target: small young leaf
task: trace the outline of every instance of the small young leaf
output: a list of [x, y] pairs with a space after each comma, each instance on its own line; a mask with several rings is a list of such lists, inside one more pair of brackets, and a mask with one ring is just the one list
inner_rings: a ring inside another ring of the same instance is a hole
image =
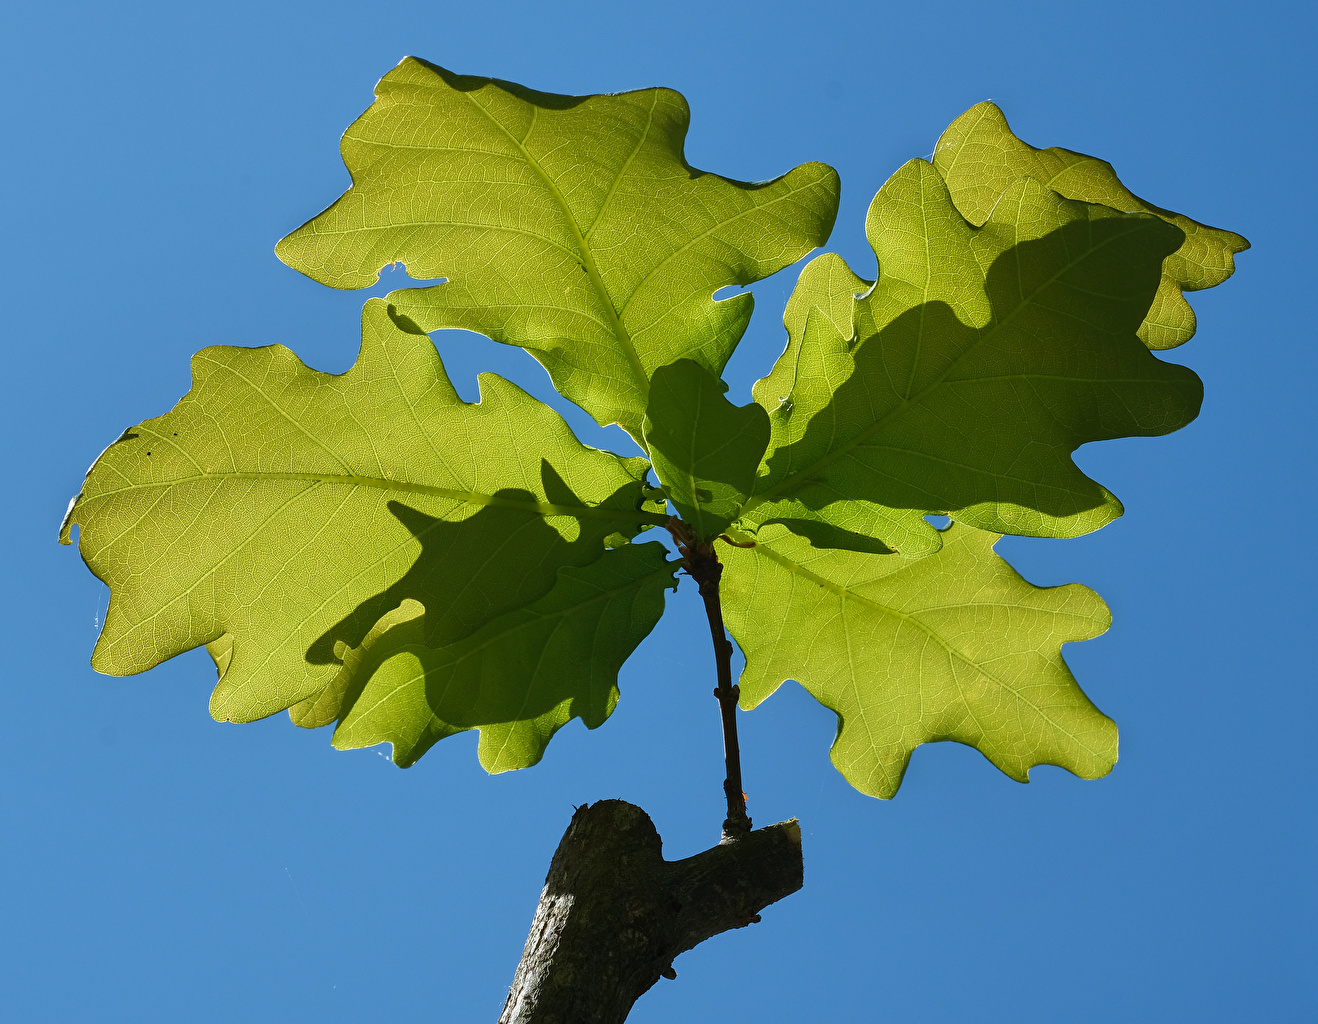
[[728, 385], [691, 360], [681, 360], [654, 373], [644, 427], [644, 440], [656, 472], [680, 517], [692, 526], [699, 540], [710, 540], [722, 533], [737, 516], [750, 491], [770, 437], [769, 418], [762, 406], [753, 402], [741, 408], [724, 398]]
[[1100, 597], [1080, 585], [1038, 589], [1024, 580], [992, 550], [998, 536], [953, 523], [939, 552], [922, 560], [817, 548], [778, 525], [762, 528], [755, 548], [724, 551], [723, 606], [728, 627], [747, 659], [740, 683], [742, 708], [754, 708], [790, 677], [838, 715], [838, 733], [830, 756], [849, 783], [869, 795], [888, 798], [896, 793], [914, 747], [926, 742], [953, 740], [974, 746], [1007, 775], [1024, 783], [1032, 766], [1053, 763], [1087, 779], [1105, 775], [1117, 760], [1117, 727], [1083, 695], [1060, 655], [1061, 644], [1101, 635], [1111, 620]]
[[136, 673], [196, 646], [207, 645], [221, 673], [210, 707], [218, 719], [251, 722], [320, 692], [339, 670], [341, 650], [358, 646], [378, 620], [410, 598], [426, 608], [427, 644], [446, 644], [550, 591], [561, 566], [590, 564], [603, 554], [605, 537], [667, 520], [642, 508], [645, 459], [625, 459], [581, 445], [555, 412], [496, 375], [482, 375], [482, 401], [469, 405], [459, 399], [429, 338], [380, 299], [372, 299], [364, 309], [361, 354], [352, 369], [338, 376], [312, 371], [284, 347], [205, 349], [193, 359], [193, 387], [172, 412], [131, 429], [96, 461], [65, 523], [62, 540], [79, 524], [81, 553], [94, 573], [112, 587], [106, 624], [93, 657], [94, 668], [115, 675]]
[[668, 563], [664, 546], [648, 542], [609, 552], [588, 566], [561, 568], [555, 588], [535, 602], [497, 617], [470, 635], [440, 647], [426, 645], [423, 606], [408, 601], [376, 627], [359, 648], [345, 653], [343, 670], [316, 702], [317, 716], [294, 717], [299, 724], [315, 726], [339, 717], [333, 743], [339, 750], [392, 742], [395, 763], [407, 768], [438, 740], [463, 730], [480, 729], [478, 757], [491, 774], [537, 764], [553, 734], [575, 716], [593, 730], [610, 715], [618, 699], [617, 674], [624, 661], [653, 628], [664, 611], [663, 589], [676, 587], [675, 563]]
[[786, 313], [789, 347], [754, 395], [770, 411], [772, 438], [762, 473], [742, 515], [745, 528], [779, 520], [823, 520], [845, 530], [874, 537], [911, 558], [936, 551], [941, 539], [923, 515], [941, 513], [982, 529], [1037, 536], [1077, 536], [1104, 525], [1122, 513], [1118, 500], [1076, 468], [1070, 453], [1090, 440], [1169, 433], [1191, 421], [1199, 410], [1203, 387], [1191, 370], [1156, 360], [1135, 333], [1157, 287], [1163, 259], [1182, 243], [1181, 230], [1157, 218], [1064, 199], [1027, 177], [1008, 187], [984, 227], [971, 226], [954, 208], [942, 178], [930, 164], [916, 159], [897, 172], [877, 194], [867, 217], [867, 233], [878, 257], [881, 277], [868, 288], [836, 255], [820, 256], [804, 270]]
[[770, 182], [747, 184], [693, 169], [682, 154], [690, 113], [681, 95], [665, 88], [587, 97], [551, 95], [493, 79], [462, 76], [409, 57], [378, 83], [375, 103], [343, 135], [342, 152], [354, 185], [338, 202], [278, 244], [277, 253], [290, 266], [334, 288], [361, 288], [373, 284], [381, 267], [402, 261], [414, 278], [446, 278], [447, 284], [395, 292], [388, 298], [427, 330], [463, 327], [527, 349], [545, 366], [558, 390], [602, 423], [619, 422], [639, 440], [651, 373], [680, 358], [689, 358], [718, 376], [745, 329], [754, 302], [749, 292], [714, 302], [719, 287], [752, 283], [789, 265], [828, 239], [840, 195], [836, 171], [822, 163], [807, 163]]
[[1061, 148], [1037, 149], [1014, 137], [1001, 110], [991, 102], [982, 102], [956, 119], [941, 136], [933, 154], [933, 165], [943, 174], [956, 207], [972, 224], [983, 225], [1004, 192], [1019, 178], [1029, 176], [1065, 197], [1103, 205], [1122, 211], [1138, 211], [1152, 214], [1178, 227], [1186, 235], [1181, 247], [1164, 260], [1161, 280], [1151, 307], [1139, 329], [1139, 336], [1150, 349], [1160, 350], [1178, 346], [1195, 334], [1195, 315], [1182, 292], [1212, 287], [1225, 281], [1234, 271], [1234, 255], [1249, 248], [1249, 243], [1239, 234], [1203, 225], [1184, 216], [1147, 203], [1125, 188], [1108, 162]]

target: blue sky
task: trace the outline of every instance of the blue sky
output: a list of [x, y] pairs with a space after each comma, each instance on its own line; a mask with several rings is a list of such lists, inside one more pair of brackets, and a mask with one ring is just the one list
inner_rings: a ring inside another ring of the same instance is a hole
[[[1301, 516], [1314, 506], [1313, 137], [1312, 8], [1288, 3], [667, 3], [636, 12], [609, 3], [268, 3], [12, 5], [1, 44], [7, 146], [0, 167], [4, 447], [0, 782], [0, 1018], [16, 1021], [358, 1021], [412, 1016], [456, 1022], [497, 1018], [551, 854], [576, 804], [618, 795], [648, 809], [674, 858], [711, 845], [721, 819], [721, 755], [706, 643], [685, 649], [701, 612], [688, 586], [622, 675], [619, 710], [599, 731], [568, 726], [535, 769], [489, 778], [476, 765], [473, 735], [447, 740], [406, 772], [375, 750], [341, 753], [281, 716], [250, 726], [218, 726], [205, 712], [215, 670], [201, 651], [127, 680], [96, 676], [87, 665], [107, 594], [55, 532], [88, 463], [127, 426], [168, 409], [189, 387], [188, 357], [207, 344], [287, 344], [313, 367], [339, 372], [354, 360], [362, 293], [331, 292], [281, 265], [271, 248], [347, 186], [336, 140], [370, 101], [373, 83], [405, 54], [554, 92], [588, 93], [666, 84], [685, 93], [693, 109], [690, 162], [735, 178], [762, 180], [812, 158], [839, 168], [844, 200], [830, 247], [870, 274], [863, 210], [884, 179], [975, 101], [995, 99], [1022, 138], [1106, 157], [1136, 194], [1252, 240], [1229, 283], [1193, 297], [1200, 333], [1174, 356], [1204, 377], [1207, 398], [1199, 421], [1171, 437], [1089, 445], [1077, 458], [1127, 504], [1123, 520], [1076, 542], [1005, 541], [999, 549], [1034, 583], [1085, 582], [1110, 603], [1114, 629], [1066, 654], [1084, 688], [1122, 728], [1121, 763], [1098, 783], [1039, 767], [1028, 787], [1009, 781], [973, 750], [944, 743], [919, 749], [899, 797], [884, 804], [851, 791], [826, 759], [835, 720], [793, 683], [741, 720], [747, 789], [756, 822], [802, 819], [807, 885], [752, 927], [704, 943], [635, 1008], [634, 1023], [704, 1019], [977, 1021], [1311, 1021], [1315, 1016], [1313, 553]], [[791, 270], [757, 287], [758, 314], [728, 373], [738, 402], [779, 352]], [[436, 340], [468, 397], [478, 370], [497, 370], [550, 400], [547, 378], [524, 354], [468, 336]], [[578, 412], [566, 411], [585, 441], [611, 443]]]

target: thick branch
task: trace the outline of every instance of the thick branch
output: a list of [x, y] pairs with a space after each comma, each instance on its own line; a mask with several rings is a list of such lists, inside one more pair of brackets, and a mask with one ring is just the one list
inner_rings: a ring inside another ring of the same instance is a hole
[[719, 845], [687, 859], [671, 862], [663, 860], [659, 835], [643, 809], [616, 799], [578, 808], [554, 856], [529, 936], [499, 1024], [621, 1024], [638, 998], [662, 977], [674, 977], [673, 958], [716, 934], [759, 921], [759, 911], [799, 889], [804, 884], [800, 831], [795, 819], [724, 839]]

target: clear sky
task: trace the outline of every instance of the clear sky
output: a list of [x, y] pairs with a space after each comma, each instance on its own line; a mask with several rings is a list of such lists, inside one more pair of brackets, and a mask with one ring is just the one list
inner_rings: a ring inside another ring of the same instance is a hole
[[[1286, 1021], [1318, 1020], [1315, 950], [1314, 553], [1300, 517], [1314, 507], [1314, 11], [1301, 3], [796, 3], [412, 2], [47, 3], [8, 6], [0, 50], [6, 105], [0, 199], [5, 493], [0, 601], [0, 1018], [17, 1022], [496, 1020], [553, 850], [576, 804], [617, 795], [648, 809], [674, 858], [713, 844], [721, 821], [721, 756], [708, 646], [690, 584], [622, 674], [619, 710], [599, 731], [568, 726], [535, 769], [489, 778], [476, 765], [474, 734], [448, 739], [406, 772], [377, 749], [343, 753], [280, 716], [249, 726], [219, 726], [205, 710], [215, 671], [202, 651], [127, 680], [96, 676], [87, 665], [107, 595], [55, 530], [90, 461], [127, 426], [167, 410], [189, 387], [189, 355], [208, 344], [286, 344], [316, 368], [340, 372], [354, 360], [362, 293], [331, 292], [281, 265], [272, 246], [347, 187], [336, 140], [369, 102], [374, 82], [405, 55], [554, 92], [591, 93], [666, 84], [685, 93], [694, 113], [687, 155], [695, 166], [754, 181], [815, 158], [839, 168], [844, 201], [830, 247], [870, 274], [863, 211], [882, 181], [975, 101], [995, 99], [1024, 140], [1102, 155], [1140, 196], [1251, 239], [1232, 281], [1194, 297], [1200, 333], [1176, 354], [1206, 381], [1201, 419], [1175, 436], [1088, 446], [1077, 458], [1126, 502], [1126, 518], [1077, 542], [1007, 541], [999, 549], [1034, 583], [1084, 582], [1106, 598], [1116, 621], [1107, 636], [1066, 650], [1082, 686], [1122, 728], [1121, 763], [1098, 783], [1039, 767], [1028, 787], [1009, 781], [972, 749], [945, 744], [918, 749], [900, 795], [886, 804], [851, 791], [826, 758], [835, 719], [793, 683], [742, 719], [745, 783], [756, 822], [801, 818], [807, 885], [752, 926], [701, 945], [636, 1006], [631, 1021]], [[758, 315], [729, 372], [737, 402], [779, 353], [791, 269], [757, 287]], [[436, 341], [469, 398], [479, 369], [500, 371], [548, 401], [548, 378], [521, 352], [463, 334]], [[575, 411], [566, 412], [587, 442], [617, 444]]]

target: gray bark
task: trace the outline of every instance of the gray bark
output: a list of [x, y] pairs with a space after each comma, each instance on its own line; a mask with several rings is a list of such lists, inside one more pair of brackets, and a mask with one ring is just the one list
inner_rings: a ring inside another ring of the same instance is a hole
[[717, 846], [682, 861], [663, 860], [661, 838], [643, 809], [615, 799], [578, 808], [554, 856], [500, 1024], [621, 1024], [638, 998], [662, 977], [674, 978], [673, 958], [714, 935], [759, 921], [759, 911], [799, 889], [804, 882], [800, 830], [795, 819], [747, 833], [725, 836]]

